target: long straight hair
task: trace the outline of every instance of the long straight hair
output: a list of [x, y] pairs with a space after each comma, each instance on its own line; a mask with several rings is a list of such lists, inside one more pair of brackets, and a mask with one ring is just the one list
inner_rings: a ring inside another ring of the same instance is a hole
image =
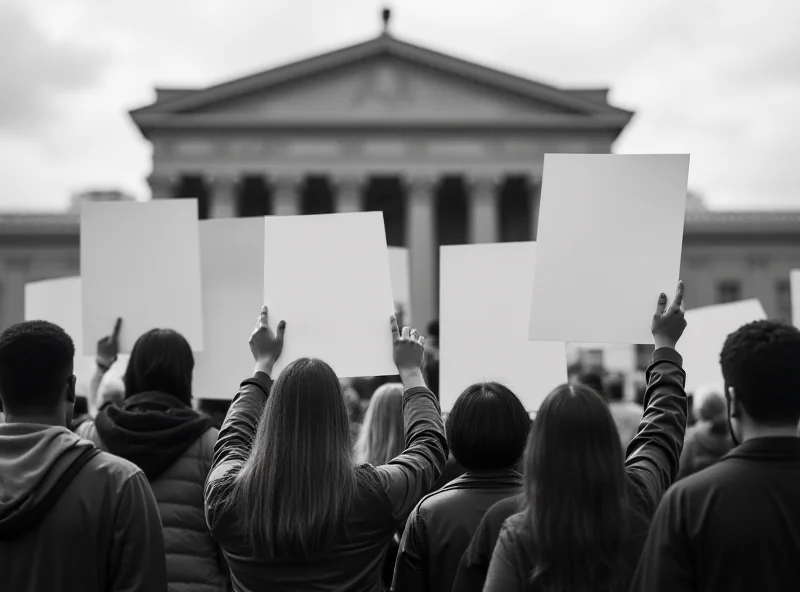
[[330, 366], [321, 360], [304, 358], [293, 362], [283, 370], [274, 385], [260, 419], [250, 454], [236, 480], [231, 500], [237, 509], [241, 527], [254, 554], [276, 557], [309, 557], [328, 550], [343, 529], [355, 495], [356, 485], [348, 418], [339, 381]]
[[627, 493], [623, 454], [619, 435], [613, 418], [603, 398], [589, 387], [581, 385], [563, 385], [556, 388], [543, 402], [533, 423], [526, 451], [525, 463], [526, 527], [531, 531], [534, 548], [535, 565], [529, 582], [531, 587], [548, 592], [594, 592], [615, 590], [624, 568], [622, 549], [628, 527], [626, 520]]
[[405, 441], [402, 407], [403, 389], [402, 385], [398, 383], [388, 383], [379, 387], [372, 396], [356, 445], [356, 459], [358, 463], [369, 463], [376, 466], [385, 464], [403, 452]]

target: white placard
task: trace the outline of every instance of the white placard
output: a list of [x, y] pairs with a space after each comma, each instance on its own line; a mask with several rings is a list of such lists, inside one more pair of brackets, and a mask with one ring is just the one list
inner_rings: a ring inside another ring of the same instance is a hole
[[[409, 252], [407, 248], [389, 247], [388, 250], [390, 275], [391, 279], [393, 296], [396, 307], [402, 307], [405, 325], [412, 326], [412, 320], [410, 282]], [[418, 330], [425, 331], [422, 327]]]
[[[77, 380], [76, 391], [78, 395], [88, 396], [89, 384], [95, 370], [96, 342], [90, 355], [83, 355], [82, 322], [82, 283], [80, 277], [68, 277], [27, 283], [25, 287], [25, 320], [45, 320], [60, 326], [72, 339], [75, 347], [74, 372]], [[127, 362], [127, 356], [119, 356], [117, 362], [112, 366], [111, 375], [121, 377], [124, 373]], [[107, 330], [107, 334], [111, 334], [112, 324]]]
[[792, 308], [792, 314], [793, 324], [800, 329], [800, 269], [790, 271], [790, 285]]
[[686, 391], [691, 392], [701, 388], [712, 388], [722, 394], [724, 385], [719, 360], [720, 353], [727, 336], [749, 322], [765, 319], [766, 315], [761, 303], [756, 299], [698, 308], [686, 311], [687, 329], [678, 344], [677, 349], [684, 359], [684, 368], [686, 372]]
[[565, 344], [561, 342], [528, 342], [526, 320], [529, 311], [533, 277], [529, 271], [535, 266], [537, 245], [533, 242], [488, 244], [441, 247], [440, 311], [440, 399], [443, 410], [450, 410], [461, 392], [470, 384], [483, 381], [498, 381], [509, 387], [530, 411], [536, 410], [550, 391], [567, 380], [567, 364]]
[[392, 360], [392, 339], [389, 320], [394, 311], [383, 218], [380, 212], [299, 216], [271, 216], [265, 218], [265, 260], [264, 301], [270, 308], [270, 322], [276, 326], [281, 319], [287, 322], [287, 330], [283, 353], [275, 368], [276, 375], [290, 362], [302, 357], [317, 357], [329, 363], [340, 378], [363, 376], [393, 375], [397, 372]]
[[120, 351], [129, 353], [135, 341], [140, 335], [153, 328], [169, 328], [183, 334], [194, 351], [203, 351], [203, 339], [199, 244], [196, 199], [181, 199], [144, 202], [89, 203], [83, 206], [81, 213], [81, 262], [84, 352], [88, 354], [94, 353], [94, 344], [108, 333], [117, 316], [124, 319], [120, 337]]
[[537, 259], [534, 284], [530, 308], [529, 338], [533, 340], [596, 343], [653, 343], [649, 323], [660, 292], [674, 294], [679, 274], [689, 162], [689, 155], [594, 155], [546, 154], [545, 158], [537, 241]]
[[196, 398], [217, 399], [230, 399], [235, 395], [242, 380], [253, 374], [254, 361], [249, 346], [249, 339], [263, 305], [264, 275], [264, 223], [262, 218], [240, 218], [202, 221], [199, 224], [201, 263], [203, 316], [205, 349], [195, 355], [195, 368], [193, 378], [193, 393]]

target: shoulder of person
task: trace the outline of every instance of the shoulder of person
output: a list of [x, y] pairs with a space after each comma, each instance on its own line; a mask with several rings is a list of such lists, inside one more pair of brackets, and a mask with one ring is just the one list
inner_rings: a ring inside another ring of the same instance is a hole
[[135, 464], [123, 458], [101, 450], [96, 456], [87, 463], [86, 469], [99, 476], [105, 476], [108, 480], [118, 482], [121, 484], [129, 480], [139, 473], [143, 474], [142, 470]]

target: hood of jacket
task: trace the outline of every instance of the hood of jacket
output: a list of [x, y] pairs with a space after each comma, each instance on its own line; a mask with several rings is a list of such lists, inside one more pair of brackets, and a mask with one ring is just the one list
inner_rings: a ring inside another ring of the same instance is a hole
[[35, 525], [59, 499], [61, 495], [87, 462], [100, 452], [92, 443], [77, 436], [66, 428], [37, 424], [11, 423], [0, 425], [0, 539], [9, 539], [20, 535]]
[[213, 424], [211, 418], [195, 411], [185, 403], [170, 395], [158, 392], [146, 392], [129, 397], [120, 405], [109, 405], [98, 413], [95, 423], [98, 435], [109, 452], [126, 459], [140, 467], [150, 481], [158, 478], [196, 442]]

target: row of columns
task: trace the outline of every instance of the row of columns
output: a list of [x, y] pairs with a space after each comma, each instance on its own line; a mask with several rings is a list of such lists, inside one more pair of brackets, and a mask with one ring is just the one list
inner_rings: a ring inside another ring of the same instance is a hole
[[[406, 204], [405, 243], [409, 250], [412, 284], [412, 305], [415, 323], [422, 328], [435, 317], [437, 260], [435, 256], [437, 250], [435, 201], [437, 187], [440, 177], [432, 175], [406, 177]], [[502, 178], [498, 176], [467, 177], [468, 209], [468, 239], [470, 243], [492, 243], [499, 241], [499, 194]], [[209, 194], [209, 218], [236, 217], [238, 178], [229, 176], [206, 177]], [[273, 215], [300, 215], [302, 175], [279, 175], [270, 179], [272, 187]], [[363, 208], [363, 195], [368, 175], [348, 175], [333, 177], [334, 208], [337, 213], [360, 212]], [[155, 198], [174, 198], [175, 179], [152, 175], [149, 180]], [[538, 190], [528, 197], [531, 201], [531, 236], [535, 238], [538, 219]]]

